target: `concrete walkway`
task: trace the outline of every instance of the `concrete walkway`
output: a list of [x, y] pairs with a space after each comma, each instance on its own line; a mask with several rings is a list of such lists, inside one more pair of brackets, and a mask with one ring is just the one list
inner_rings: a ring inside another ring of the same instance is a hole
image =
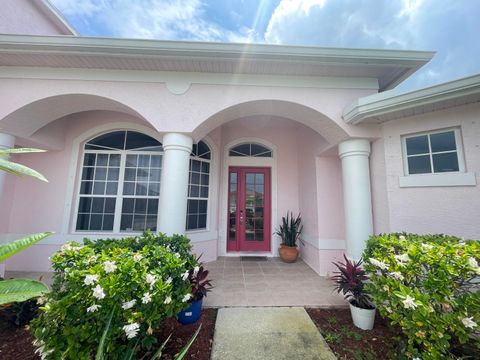
[[256, 308], [224, 308], [219, 310], [217, 315], [211, 360], [217, 360], [288, 360], [332, 360], [336, 359], [316, 327], [304, 309], [299, 307], [261, 307]]

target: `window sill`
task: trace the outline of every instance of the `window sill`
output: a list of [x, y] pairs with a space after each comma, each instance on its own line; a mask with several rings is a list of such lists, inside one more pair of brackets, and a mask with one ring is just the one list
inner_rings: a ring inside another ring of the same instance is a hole
[[430, 174], [414, 175], [399, 177], [399, 185], [401, 188], [416, 187], [441, 187], [464, 186], [476, 186], [476, 182], [475, 173], [447, 173], [443, 174]]

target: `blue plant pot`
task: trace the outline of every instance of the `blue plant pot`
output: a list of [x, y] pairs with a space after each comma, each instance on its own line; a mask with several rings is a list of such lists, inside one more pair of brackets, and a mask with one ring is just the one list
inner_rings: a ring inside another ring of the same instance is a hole
[[185, 325], [194, 323], [200, 318], [202, 306], [203, 298], [200, 299], [191, 303], [189, 307], [185, 310], [181, 311], [178, 315], [178, 320], [180, 323]]

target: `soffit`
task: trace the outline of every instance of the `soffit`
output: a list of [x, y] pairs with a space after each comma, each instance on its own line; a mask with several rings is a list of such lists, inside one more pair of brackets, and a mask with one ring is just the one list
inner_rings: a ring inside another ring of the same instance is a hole
[[321, 48], [256, 44], [234, 44], [166, 41], [79, 37], [0, 35], [0, 66], [23, 66], [40, 67], [162, 71], [223, 73], [305, 76], [355, 77], [378, 79], [380, 91], [394, 87], [430, 60], [434, 53], [415, 51]]

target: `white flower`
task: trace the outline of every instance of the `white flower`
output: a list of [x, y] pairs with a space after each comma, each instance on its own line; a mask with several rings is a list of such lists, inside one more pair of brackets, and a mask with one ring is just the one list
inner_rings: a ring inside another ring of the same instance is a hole
[[435, 247], [429, 244], [422, 243], [421, 245], [423, 249], [424, 248], [426, 250], [430, 250], [434, 248]]
[[168, 277], [166, 281], [166, 284], [171, 284], [173, 279], [171, 278], [173, 277]]
[[388, 269], [388, 265], [383, 261], [376, 260], [375, 258], [370, 258], [369, 261], [371, 264], [383, 270], [387, 270]]
[[139, 261], [143, 258], [143, 255], [139, 253], [136, 253], [133, 257], [134, 261], [138, 262]]
[[98, 275], [94, 274], [93, 275], [89, 274], [90, 275], [86, 275], [84, 282], [85, 285], [89, 286], [93, 284], [98, 281]]
[[124, 330], [127, 337], [127, 339], [131, 339], [135, 337], [139, 331], [139, 327], [140, 327], [138, 323], [133, 323], [131, 324], [130, 324], [123, 326], [123, 330]]
[[147, 274], [146, 276], [146, 280], [147, 284], [151, 285], [150, 286], [150, 289], [152, 289], [156, 281], [156, 279], [155, 275], [151, 274]]
[[395, 259], [399, 262], [400, 265], [405, 265], [408, 261], [409, 263], [410, 259], [407, 253], [399, 255], [394, 255]]
[[126, 302], [125, 301], [122, 305], [122, 309], [126, 310], [131, 308], [136, 304], [136, 300], [134, 298], [133, 300]]
[[165, 304], [170, 304], [172, 302], [172, 298], [169, 296], [165, 298], [164, 303]]
[[397, 280], [403, 281], [404, 280], [404, 276], [399, 272], [391, 272], [389, 275], [393, 278]]
[[415, 299], [407, 295], [405, 300], [402, 301], [403, 304], [406, 309], [410, 309], [408, 308], [414, 309], [418, 306], [414, 301]]
[[468, 261], [469, 265], [470, 266], [474, 268], [478, 268], [479, 266], [477, 260], [473, 257], [469, 257]]
[[200, 269], [199, 266], [195, 266], [195, 267], [193, 271], [193, 274], [195, 277]]
[[473, 329], [479, 325], [477, 323], [473, 321], [473, 317], [467, 317], [462, 319], [462, 322], [465, 327]]
[[88, 262], [95, 262], [97, 260], [97, 256], [96, 255], [92, 255], [94, 256], [89, 257]]
[[40, 296], [42, 297], [37, 298], [37, 303], [38, 305], [42, 305], [46, 303], [46, 297]]
[[189, 293], [183, 296], [185, 297], [182, 298], [182, 302], [187, 302], [192, 296], [193, 295]]
[[151, 300], [152, 298], [150, 293], [145, 293], [142, 298], [142, 303], [145, 304], [149, 304], [147, 303], [151, 302]]
[[87, 313], [92, 312], [92, 313], [96, 311], [100, 308], [101, 308], [101, 305], [95, 304], [91, 305], [91, 306], [87, 308]]
[[63, 252], [72, 250], [72, 246], [70, 244], [66, 244], [62, 246], [60, 250]]
[[403, 240], [402, 241], [406, 240], [405, 236], [401, 235], [399, 236], [399, 240]]
[[93, 297], [97, 298], [98, 299], [102, 299], [106, 296], [105, 295], [104, 291], [100, 285], [97, 285], [93, 290]]
[[115, 264], [115, 261], [105, 261], [104, 264], [104, 269], [106, 273], [111, 273], [115, 271], [117, 267]]
[[189, 274], [189, 271], [185, 271], [183, 275], [182, 276], [182, 280], [184, 280], [184, 281], [188, 278]]

